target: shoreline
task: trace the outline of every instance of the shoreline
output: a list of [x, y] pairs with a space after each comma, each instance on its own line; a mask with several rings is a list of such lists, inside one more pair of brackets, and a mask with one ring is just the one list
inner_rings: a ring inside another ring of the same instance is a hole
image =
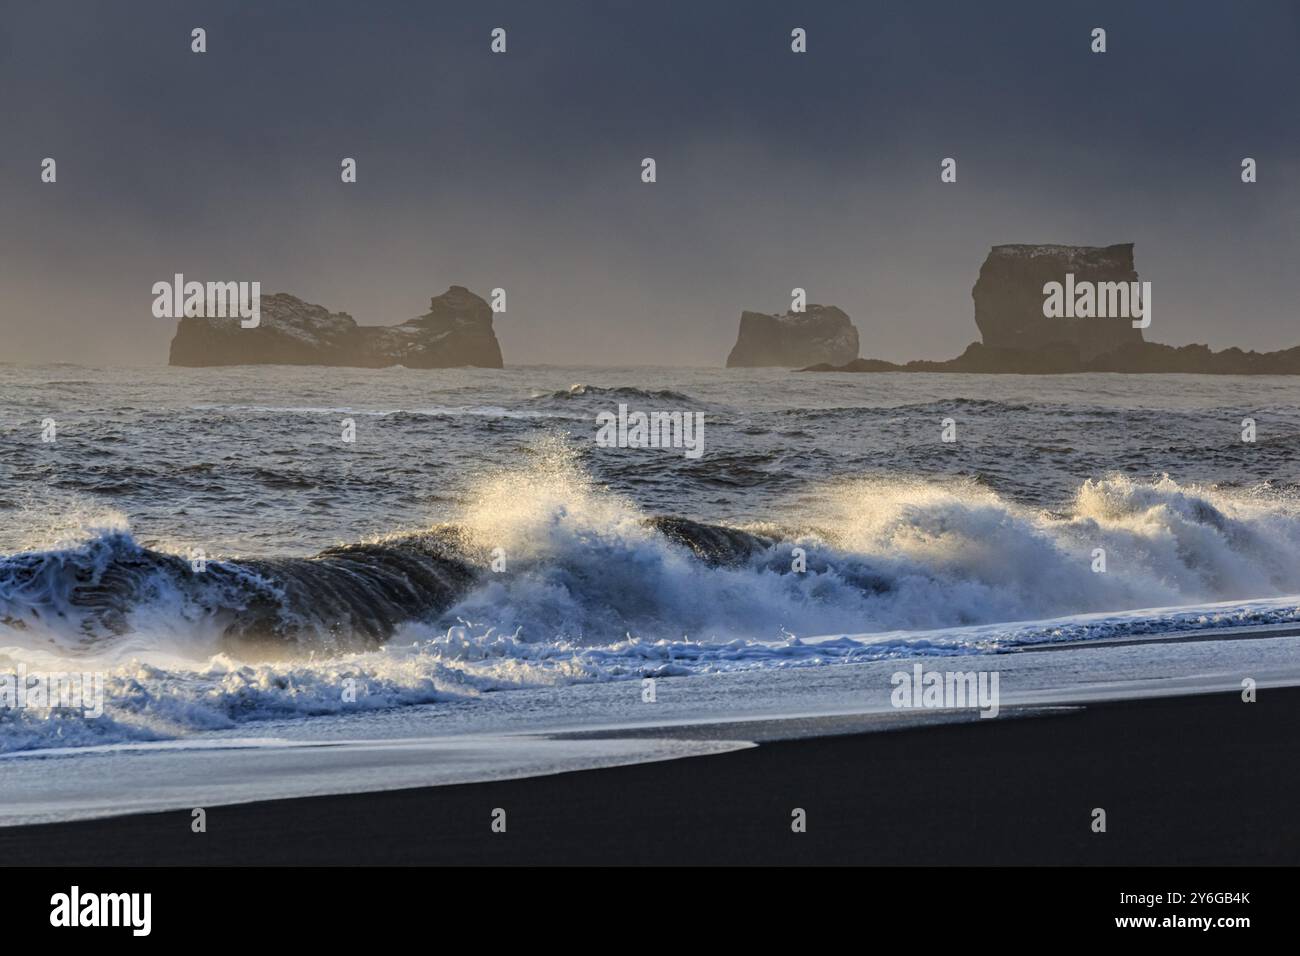
[[[285, 799], [207, 808], [207, 832], [192, 833], [190, 811], [174, 811], [0, 829], [0, 857], [7, 866], [106, 865], [640, 864], [1127, 865], [1293, 865], [1300, 861], [1300, 828], [1293, 825], [1300, 781], [1293, 745], [1300, 730], [1300, 688], [1262, 689], [1249, 705], [1234, 693], [1110, 702], [1010, 719], [961, 722], [877, 732], [784, 739], [726, 753], [481, 783]], [[1107, 813], [1106, 833], [1092, 832], [1092, 811], [1099, 806]], [[791, 832], [793, 809], [806, 810], [807, 832]], [[506, 833], [492, 832], [493, 810], [506, 810]]]

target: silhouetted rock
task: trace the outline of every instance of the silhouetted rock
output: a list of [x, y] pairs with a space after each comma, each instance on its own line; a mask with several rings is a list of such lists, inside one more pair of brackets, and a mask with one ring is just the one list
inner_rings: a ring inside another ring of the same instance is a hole
[[958, 358], [941, 361], [918, 360], [900, 364], [880, 360], [860, 359], [838, 366], [823, 363], [799, 370], [817, 372], [954, 372], [976, 374], [1061, 374], [1091, 372], [1217, 374], [1300, 374], [1300, 347], [1275, 352], [1261, 353], [1231, 348], [1216, 352], [1201, 344], [1177, 347], [1141, 341], [1084, 361], [1069, 345], [1054, 345], [1039, 350], [997, 349], [973, 342]]
[[335, 313], [282, 292], [261, 297], [259, 327], [242, 329], [239, 318], [181, 318], [171, 344], [169, 364], [177, 366], [217, 366], [251, 364], [321, 365], [376, 368], [400, 365], [410, 368], [439, 368], [460, 366], [503, 367], [502, 355], [492, 327], [492, 312], [486, 301], [463, 287], [452, 285], [446, 293], [432, 298], [428, 313], [394, 326], [360, 326], [346, 313]]
[[1044, 315], [1044, 284], [1051, 282], [1065, 283], [1067, 274], [1072, 274], [1076, 282], [1135, 282], [1138, 278], [1133, 259], [1133, 243], [1102, 247], [1016, 244], [994, 246], [984, 261], [972, 292], [976, 322], [984, 345], [994, 348], [1037, 350], [1061, 344], [1072, 346], [1083, 361], [1125, 345], [1143, 341], [1142, 329], [1132, 327], [1132, 317], [1050, 318]]
[[847, 315], [837, 307], [809, 304], [805, 312], [774, 315], [746, 311], [742, 313], [737, 341], [726, 361], [727, 367], [796, 367], [820, 362], [843, 363], [857, 359], [859, 348], [858, 333]]
[[1051, 318], [1044, 315], [1045, 285], [1073, 275], [1075, 283], [1136, 283], [1132, 243], [1100, 247], [1049, 245], [1004, 245], [992, 247], [972, 291], [977, 323], [984, 341], [971, 344], [958, 358], [940, 361], [912, 361], [902, 364], [873, 359], [856, 359], [848, 363], [816, 362], [799, 371], [830, 372], [929, 372], [1049, 374], [1092, 372], [1218, 374], [1300, 374], [1300, 347], [1270, 353], [1245, 352], [1235, 347], [1216, 352], [1201, 344], [1176, 347], [1143, 341], [1142, 330], [1132, 326], [1132, 317]]
[[1174, 372], [1208, 374], [1300, 374], [1300, 347], [1265, 353], [1251, 351], [1247, 352], [1235, 347], [1216, 352], [1201, 344], [1176, 347], [1154, 343], [1142, 343], [1135, 346], [1128, 346], [1092, 360], [1087, 370], [1119, 372]]
[[907, 370], [905, 366], [883, 360], [858, 358], [848, 363], [839, 366], [828, 363], [821, 363], [800, 369], [797, 371], [826, 372], [842, 371], [847, 372], [876, 372], [903, 371]]

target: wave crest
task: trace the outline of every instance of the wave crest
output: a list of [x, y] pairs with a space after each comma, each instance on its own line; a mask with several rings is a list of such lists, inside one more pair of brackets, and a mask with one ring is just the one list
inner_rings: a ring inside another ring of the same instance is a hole
[[[709, 524], [680, 516], [650, 516], [582, 473], [572, 450], [558, 441], [533, 449], [528, 467], [484, 472], [455, 524], [328, 549], [312, 557], [213, 559], [200, 574], [180, 555], [142, 546], [123, 528], [105, 529], [74, 546], [24, 552], [0, 560], [0, 644], [87, 653], [113, 645], [122, 655], [164, 647], [171, 653], [265, 655], [336, 653], [381, 645], [407, 625], [449, 628], [458, 620], [473, 620], [528, 644], [557, 641], [595, 648], [625, 640], [768, 641], [807, 636], [943, 628], [1150, 607], [1262, 598], [1300, 593], [1300, 518], [1293, 498], [1268, 491], [1234, 492], [1119, 477], [1085, 481], [1063, 514], [1014, 505], [976, 482], [858, 480], [825, 486], [769, 523], [743, 528]], [[1095, 573], [1097, 549], [1105, 554], [1105, 572]]]

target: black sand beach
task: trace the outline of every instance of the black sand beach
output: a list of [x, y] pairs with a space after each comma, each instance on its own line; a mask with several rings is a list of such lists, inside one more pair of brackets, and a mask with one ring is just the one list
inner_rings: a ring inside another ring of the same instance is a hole
[[[1300, 738], [1300, 689], [1263, 689], [1254, 704], [1229, 694], [1095, 705], [1033, 717], [995, 719], [906, 730], [779, 741], [721, 755], [483, 784], [287, 800], [208, 808], [207, 833], [194, 834], [187, 811], [0, 829], [0, 860], [9, 865], [609, 864], [1192, 865], [1294, 864], [1300, 861], [1300, 772], [1295, 741]], [[791, 832], [792, 809], [807, 811], [807, 833]], [[490, 829], [494, 807], [507, 810], [506, 833]], [[1092, 810], [1105, 808], [1107, 832], [1092, 832]]]

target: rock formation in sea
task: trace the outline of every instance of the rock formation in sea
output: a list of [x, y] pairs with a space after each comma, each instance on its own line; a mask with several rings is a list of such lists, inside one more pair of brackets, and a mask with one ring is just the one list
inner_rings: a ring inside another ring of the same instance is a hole
[[1230, 348], [1216, 352], [1201, 343], [1178, 347], [1154, 343], [1145, 342], [1126, 346], [1084, 362], [1069, 348], [1051, 347], [1039, 350], [993, 349], [974, 342], [958, 358], [938, 361], [916, 360], [901, 364], [875, 359], [860, 359], [838, 366], [822, 363], [798, 370], [813, 372], [955, 372], [979, 374], [1017, 373], [1022, 374], [1061, 374], [1089, 372], [1220, 374], [1242, 375], [1259, 374], [1300, 374], [1300, 347], [1266, 353]]
[[742, 312], [737, 341], [727, 358], [726, 367], [797, 367], [818, 363], [842, 364], [857, 359], [859, 350], [858, 332], [847, 315], [837, 307], [809, 304], [804, 312], [772, 315], [748, 311]]
[[984, 262], [973, 290], [976, 323], [982, 337], [954, 359], [938, 361], [918, 360], [901, 364], [875, 359], [813, 363], [800, 371], [882, 372], [887, 371], [1050, 374], [1090, 372], [1228, 374], [1300, 374], [1300, 347], [1265, 353], [1230, 348], [1216, 352], [1201, 344], [1176, 347], [1145, 341], [1142, 328], [1134, 328], [1130, 317], [1051, 318], [1044, 315], [1045, 285], [1073, 275], [1075, 283], [1136, 283], [1132, 242], [1102, 247], [1015, 244], [994, 246]]
[[1017, 244], [994, 246], [984, 261], [972, 292], [976, 323], [985, 347], [1034, 351], [1062, 345], [1070, 347], [1085, 362], [1117, 348], [1143, 341], [1142, 329], [1133, 327], [1131, 317], [1051, 318], [1044, 316], [1044, 284], [1063, 281], [1072, 274], [1076, 283], [1137, 282], [1132, 242], [1104, 247]]
[[181, 318], [171, 344], [169, 365], [190, 367], [253, 364], [321, 365], [378, 368], [398, 365], [420, 369], [462, 366], [503, 367], [502, 354], [493, 329], [493, 314], [487, 302], [464, 287], [453, 285], [444, 294], [431, 298], [429, 312], [394, 326], [359, 326], [348, 313], [335, 312], [282, 292], [261, 297], [259, 327], [242, 329], [239, 318]]

